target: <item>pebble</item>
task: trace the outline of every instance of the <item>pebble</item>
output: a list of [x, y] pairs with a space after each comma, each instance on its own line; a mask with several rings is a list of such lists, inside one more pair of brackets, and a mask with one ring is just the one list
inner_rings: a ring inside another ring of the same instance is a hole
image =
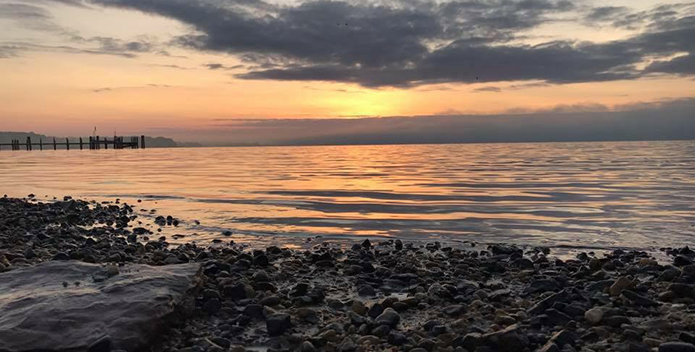
[[316, 347], [309, 341], [304, 341], [300, 347], [300, 351], [303, 352], [313, 352], [317, 351]]
[[367, 311], [367, 309], [363, 302], [358, 300], [353, 300], [351, 307], [352, 310], [356, 313], [360, 315], [366, 315]]
[[281, 313], [277, 313], [271, 315], [266, 318], [266, 323], [267, 331], [269, 336], [277, 336], [281, 335], [291, 328], [292, 324], [291, 319], [289, 314]]
[[622, 292], [624, 290], [631, 286], [632, 286], [633, 282], [629, 279], [627, 277], [621, 276], [623, 277], [619, 277], [610, 287], [609, 290], [609, 294], [612, 296], [619, 296]]
[[592, 324], [597, 324], [602, 320], [604, 313], [602, 309], [598, 308], [593, 308], [591, 309], [586, 311], [584, 316], [587, 321]]
[[387, 325], [393, 328], [399, 323], [401, 318], [399, 314], [392, 308], [386, 308], [383, 313], [382, 313], [375, 319], [375, 323]]
[[695, 345], [689, 343], [681, 342], [667, 342], [659, 345], [658, 352], [695, 352]]
[[465, 311], [464, 307], [461, 305], [452, 305], [444, 308], [443, 311], [446, 315], [453, 317], [459, 316], [460, 315]]

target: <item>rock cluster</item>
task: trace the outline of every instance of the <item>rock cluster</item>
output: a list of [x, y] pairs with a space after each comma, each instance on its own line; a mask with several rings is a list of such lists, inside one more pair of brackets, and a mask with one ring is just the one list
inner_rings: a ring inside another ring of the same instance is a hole
[[[323, 243], [308, 250], [294, 250], [272, 246], [264, 249], [248, 249], [232, 243], [207, 247], [187, 244], [172, 248], [165, 240], [147, 241], [139, 233], [134, 241], [125, 240], [136, 231], [126, 221], [116, 222], [115, 218], [134, 220], [125, 205], [117, 208], [78, 203], [78, 216], [70, 223], [51, 221], [65, 218], [63, 201], [44, 206], [10, 199], [0, 201], [0, 208], [8, 203], [20, 205], [22, 211], [44, 225], [26, 229], [7, 217], [0, 218], [0, 249], [7, 269], [48, 260], [69, 258], [85, 261], [163, 265], [185, 262], [201, 263], [206, 281], [196, 300], [196, 312], [192, 318], [178, 322], [149, 350], [190, 352], [263, 350], [274, 351], [413, 351], [418, 352], [449, 351], [485, 352], [500, 351], [628, 351], [695, 351], [695, 279], [694, 252], [687, 247], [663, 250], [673, 257], [673, 264], [659, 263], [647, 251], [617, 250], [607, 254], [579, 253], [575, 259], [561, 260], [551, 256], [549, 248], [501, 245], [448, 247], [437, 243], [404, 243], [400, 240], [366, 241], [347, 247]], [[93, 226], [103, 218], [102, 226]]]

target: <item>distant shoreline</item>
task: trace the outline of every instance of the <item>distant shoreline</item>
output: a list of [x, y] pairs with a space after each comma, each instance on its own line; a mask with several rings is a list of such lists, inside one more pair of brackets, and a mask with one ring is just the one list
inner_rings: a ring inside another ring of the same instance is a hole
[[[661, 138], [643, 139], [639, 138], [631, 139], [570, 139], [566, 140], [538, 139], [516, 140], [491, 140], [469, 141], [408, 141], [398, 142], [388, 141], [380, 142], [376, 141], [354, 142], [325, 142], [321, 143], [315, 142], [260, 143], [212, 143], [208, 144], [199, 142], [179, 142], [167, 137], [148, 137], [146, 139], [147, 148], [210, 148], [233, 147], [291, 147], [334, 146], [350, 146], [423, 145], [488, 144], [534, 144], [557, 143], [608, 143], [631, 142], [640, 142], [695, 141], [695, 138], [691, 139], [671, 138]], [[31, 137], [33, 141], [43, 140], [46, 145], [50, 144], [54, 137], [30, 132], [14, 132], [0, 131], [0, 143], [6, 143], [13, 139], [20, 139], [21, 142], [25, 141], [27, 136]], [[72, 142], [77, 141], [79, 137], [67, 137]], [[55, 137], [57, 140], [64, 141], [66, 137]]]
[[294, 143], [288, 144], [264, 144], [220, 145], [202, 145], [199, 147], [206, 148], [235, 147], [304, 147], [343, 146], [386, 146], [391, 145], [396, 146], [419, 145], [462, 145], [493, 144], [537, 144], [576, 143], [619, 143], [623, 142], [627, 143], [634, 142], [688, 142], [695, 141], [695, 139], [635, 139], [633, 140], [585, 140], [555, 141], [551, 140], [533, 141], [501, 141], [479, 142], [433, 142], [411, 143], [360, 143], [342, 144], [336, 143], [314, 144], [298, 144]]

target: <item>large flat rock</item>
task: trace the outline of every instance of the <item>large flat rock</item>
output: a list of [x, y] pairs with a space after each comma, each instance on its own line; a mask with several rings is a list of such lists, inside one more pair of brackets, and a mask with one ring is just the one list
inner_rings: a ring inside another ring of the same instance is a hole
[[148, 345], [164, 327], [184, 309], [192, 307], [194, 297], [192, 293], [201, 282], [201, 266], [195, 263], [154, 267], [146, 265], [127, 265], [119, 268], [117, 276], [112, 268], [109, 274], [105, 266], [74, 261], [51, 261], [34, 266], [14, 270], [0, 274], [0, 352], [29, 351], [103, 351], [114, 350], [137, 351]]

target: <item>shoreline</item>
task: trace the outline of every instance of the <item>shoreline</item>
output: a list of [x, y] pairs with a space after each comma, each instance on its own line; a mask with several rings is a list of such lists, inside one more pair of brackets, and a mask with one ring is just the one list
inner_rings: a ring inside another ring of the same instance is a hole
[[[83, 262], [125, 268], [131, 265], [166, 266], [199, 262], [204, 282], [193, 295], [194, 308], [185, 319], [168, 322], [169, 328], [143, 348], [153, 351], [205, 352], [238, 351], [479, 351], [695, 351], [695, 335], [688, 332], [695, 330], [695, 253], [687, 247], [665, 249], [673, 263], [662, 265], [648, 252], [617, 250], [600, 257], [584, 252], [569, 260], [556, 259], [547, 247], [524, 248], [501, 244], [482, 246], [471, 243], [467, 249], [444, 247], [437, 243], [404, 243], [399, 240], [367, 241], [343, 248], [324, 242], [304, 251], [270, 246], [264, 249], [253, 249], [237, 243], [221, 240], [213, 245], [171, 244], [143, 225], [129, 204], [105, 204], [67, 199], [46, 204], [32, 199], [0, 198], [0, 275], [49, 261]], [[178, 219], [162, 216], [155, 219], [157, 226], [174, 226]]]

